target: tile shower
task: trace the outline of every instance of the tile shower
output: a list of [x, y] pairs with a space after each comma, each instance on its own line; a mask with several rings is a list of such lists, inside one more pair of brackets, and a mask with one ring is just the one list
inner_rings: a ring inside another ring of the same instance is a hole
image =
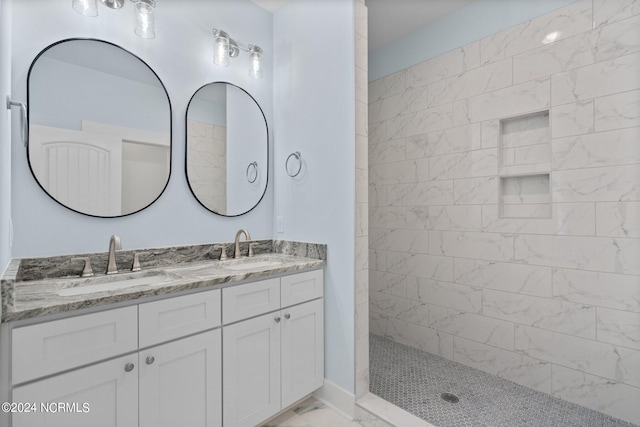
[[635, 0], [584, 0], [375, 81], [369, 84], [369, 160], [370, 332], [630, 422], [640, 424], [640, 174], [640, 2]]
[[227, 130], [225, 126], [215, 125], [194, 120], [187, 120], [188, 133], [191, 139], [188, 149], [189, 158], [193, 159], [189, 163], [189, 170], [190, 184], [206, 206], [215, 206], [219, 212], [227, 212], [227, 152], [226, 148]]

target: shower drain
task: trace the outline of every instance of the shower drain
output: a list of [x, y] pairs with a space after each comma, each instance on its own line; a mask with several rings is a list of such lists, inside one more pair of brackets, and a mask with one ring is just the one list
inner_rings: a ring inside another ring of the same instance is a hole
[[459, 402], [459, 398], [455, 395], [454, 394], [445, 392], [440, 395], [441, 398], [446, 401], [450, 403], [457, 403]]

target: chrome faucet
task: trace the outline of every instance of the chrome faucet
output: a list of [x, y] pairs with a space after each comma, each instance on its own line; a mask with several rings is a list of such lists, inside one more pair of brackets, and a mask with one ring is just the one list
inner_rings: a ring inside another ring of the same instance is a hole
[[245, 240], [247, 241], [251, 240], [251, 238], [249, 232], [245, 229], [239, 229], [235, 236], [235, 241], [234, 258], [238, 258], [241, 256], [240, 249], [240, 244], [239, 240], [241, 235], [244, 234], [245, 236]]
[[115, 254], [115, 250], [121, 250], [122, 248], [120, 238], [116, 235], [112, 235], [110, 239], [108, 257], [108, 263], [106, 273], [107, 275], [112, 274], [118, 273]]

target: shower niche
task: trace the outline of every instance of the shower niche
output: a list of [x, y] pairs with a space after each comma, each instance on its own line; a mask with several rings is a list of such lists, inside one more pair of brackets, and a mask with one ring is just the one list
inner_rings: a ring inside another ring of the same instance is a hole
[[551, 218], [552, 214], [550, 186], [551, 154], [550, 140], [549, 111], [545, 110], [538, 112], [517, 116], [500, 120], [499, 142], [498, 146], [499, 154], [499, 171], [500, 217], [505, 218]]

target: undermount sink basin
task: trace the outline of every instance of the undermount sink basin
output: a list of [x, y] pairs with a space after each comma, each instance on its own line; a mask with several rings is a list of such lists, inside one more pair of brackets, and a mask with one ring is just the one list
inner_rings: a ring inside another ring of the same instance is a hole
[[57, 292], [59, 296], [73, 296], [82, 295], [99, 292], [107, 292], [125, 289], [132, 287], [148, 285], [156, 285], [168, 282], [175, 279], [163, 272], [152, 272], [142, 275], [138, 274], [103, 276], [94, 278], [84, 279], [79, 283], [71, 284], [58, 290]]
[[226, 265], [225, 264], [225, 268], [238, 271], [249, 270], [259, 268], [270, 267], [280, 265], [283, 263], [281, 261], [269, 260], [257, 260], [255, 261], [241, 262], [233, 263]]

